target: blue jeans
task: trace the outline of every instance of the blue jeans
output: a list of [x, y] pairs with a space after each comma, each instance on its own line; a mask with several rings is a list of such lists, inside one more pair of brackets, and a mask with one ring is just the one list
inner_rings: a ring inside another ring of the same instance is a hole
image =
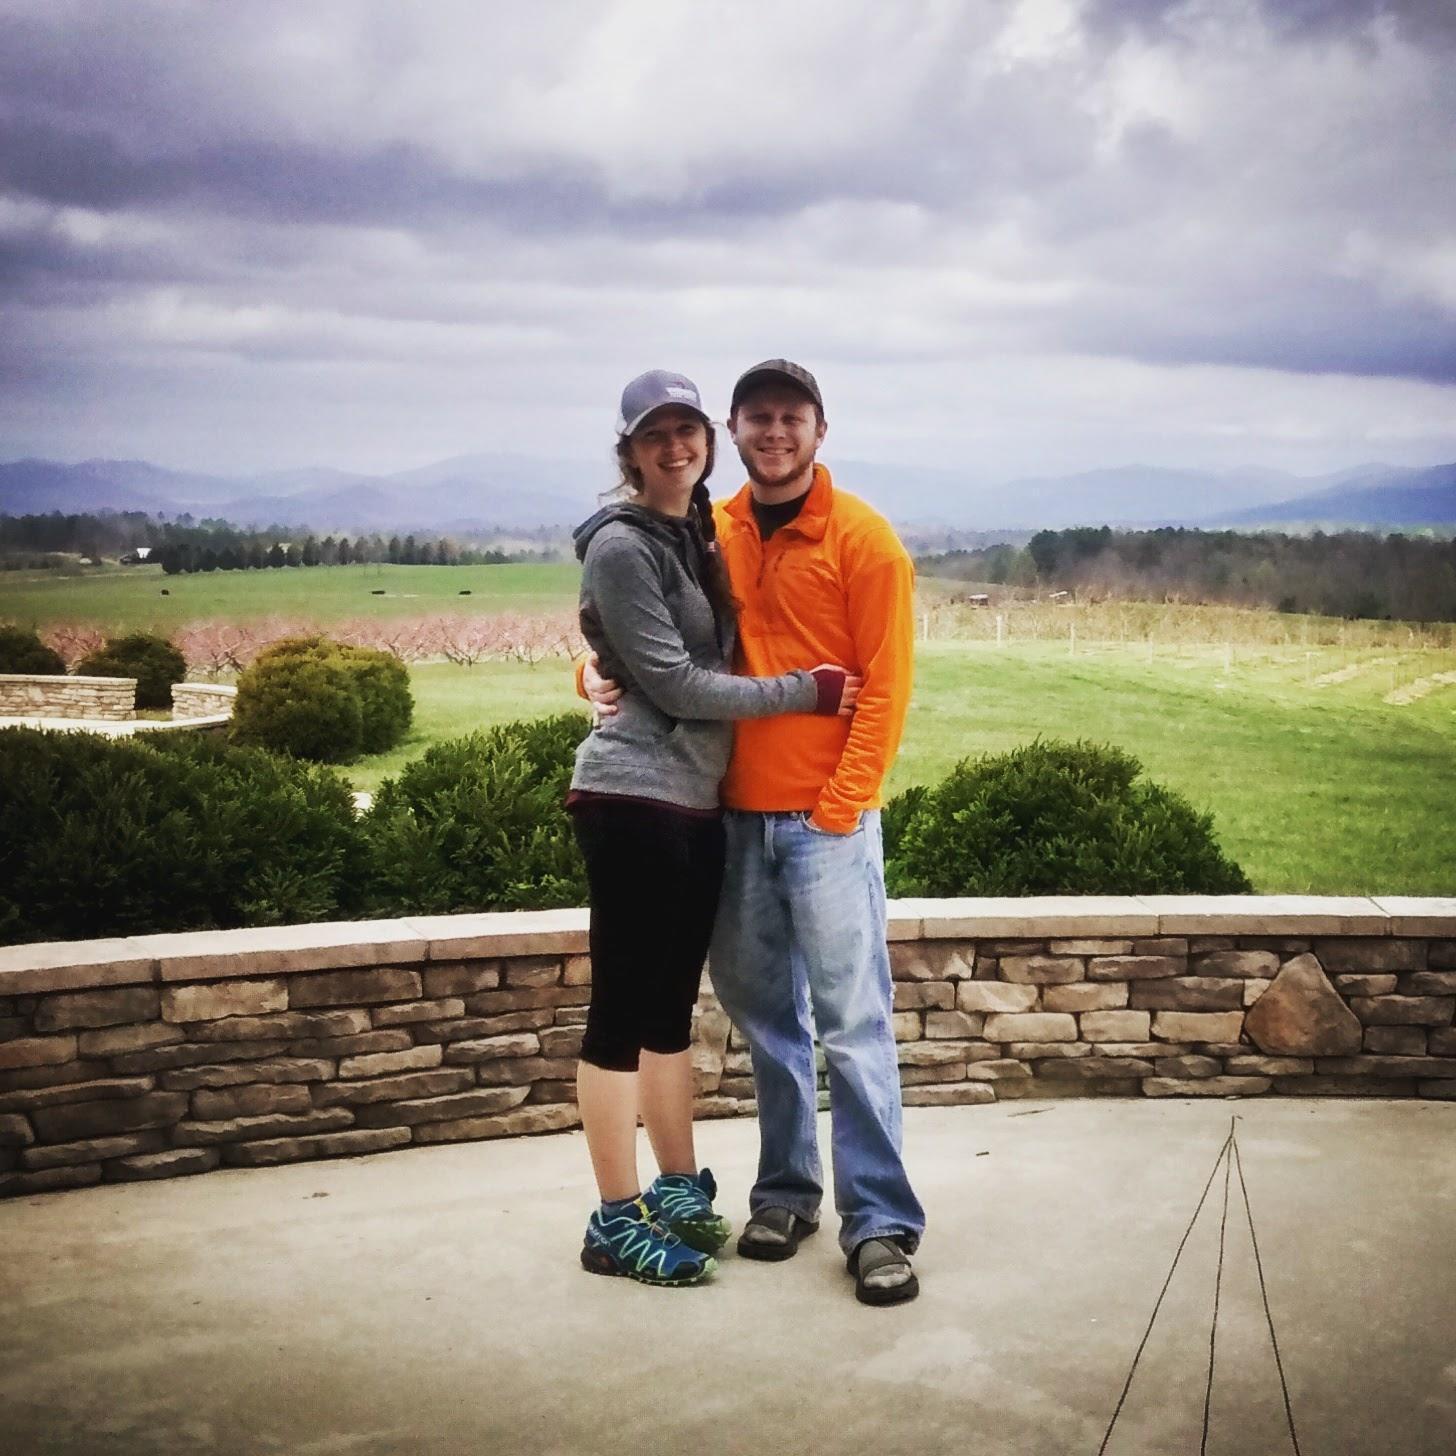
[[817, 1137], [814, 1027], [828, 1066], [835, 1204], [841, 1219], [840, 1242], [846, 1254], [866, 1238], [899, 1234], [913, 1250], [926, 1220], [903, 1167], [900, 1086], [891, 1019], [892, 987], [887, 947], [883, 858], [879, 812], [865, 812], [855, 833], [842, 837], [815, 829], [803, 813], [725, 812], [726, 868], [709, 963], [716, 995], [751, 1047], [762, 1151], [749, 1209], [780, 1205], [809, 1220], [817, 1220], [823, 1188]]

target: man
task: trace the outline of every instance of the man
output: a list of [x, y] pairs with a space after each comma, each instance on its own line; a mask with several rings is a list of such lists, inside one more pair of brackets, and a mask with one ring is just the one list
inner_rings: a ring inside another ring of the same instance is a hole
[[735, 497], [715, 508], [719, 540], [738, 602], [741, 669], [765, 677], [816, 662], [840, 662], [865, 678], [852, 719], [789, 716], [740, 721], [723, 791], [728, 859], [709, 963], [716, 994], [750, 1045], [761, 1129], [760, 1166], [738, 1252], [749, 1259], [786, 1260], [817, 1227], [822, 1190], [812, 1019], [827, 1064], [836, 1204], [841, 1220], [840, 1240], [862, 1302], [887, 1305], [916, 1297], [919, 1284], [909, 1261], [924, 1228], [924, 1212], [910, 1186], [901, 1155], [901, 1099], [892, 1021], [879, 808], [882, 786], [899, 743], [910, 694], [913, 644], [913, 566], [887, 520], [837, 487], [815, 456], [828, 428], [814, 375], [791, 361], [775, 358], [741, 375], [732, 393], [728, 427], [750, 479]]

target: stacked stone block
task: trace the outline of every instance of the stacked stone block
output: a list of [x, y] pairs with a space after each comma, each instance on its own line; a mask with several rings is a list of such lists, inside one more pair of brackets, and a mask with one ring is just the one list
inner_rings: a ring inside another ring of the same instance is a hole
[[127, 720], [135, 716], [136, 679], [77, 676], [16, 674], [0, 674], [0, 717], [43, 717], [113, 721]]
[[907, 1105], [1069, 1096], [1383, 1095], [1455, 1098], [1456, 942], [1421, 938], [1220, 936], [1192, 935], [1118, 939], [923, 940], [892, 945], [896, 1022]]
[[[591, 984], [584, 911], [272, 928], [0, 949], [0, 1196], [577, 1127], [574, 1081]], [[1254, 901], [1213, 903], [1123, 901], [1096, 911], [1076, 902], [904, 902], [892, 907], [893, 1028], [907, 1105], [953, 1105], [1067, 1096], [1339, 1095], [1456, 1098], [1456, 902], [1403, 902], [1400, 914], [1363, 900], [1336, 914]], [[693, 1055], [700, 1117], [753, 1114], [754, 1091], [749, 1053], [706, 987], [695, 1014]]]
[[183, 682], [171, 685], [172, 716], [174, 720], [189, 720], [221, 717], [229, 718], [234, 710], [237, 690], [232, 685]]
[[[421, 953], [415, 962], [299, 971], [297, 952], [280, 954], [276, 974], [229, 974], [228, 956], [194, 969], [216, 979], [19, 994], [0, 998], [0, 1195], [162, 1177], [226, 1166], [250, 1167], [427, 1144], [557, 1130], [578, 1125], [573, 1079], [590, 989], [585, 955], [565, 953], [425, 961], [422, 941], [394, 948]], [[75, 978], [39, 971], [27, 977], [34, 983]], [[200, 942], [208, 936], [150, 938]]]

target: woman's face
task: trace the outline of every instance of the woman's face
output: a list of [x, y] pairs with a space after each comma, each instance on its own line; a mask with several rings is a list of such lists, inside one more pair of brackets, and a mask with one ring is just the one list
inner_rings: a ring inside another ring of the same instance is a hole
[[649, 416], [630, 439], [631, 461], [641, 473], [643, 483], [642, 494], [650, 499], [655, 497], [670, 498], [690, 493], [706, 468], [708, 445], [707, 427], [700, 416], [686, 408], [668, 405]]

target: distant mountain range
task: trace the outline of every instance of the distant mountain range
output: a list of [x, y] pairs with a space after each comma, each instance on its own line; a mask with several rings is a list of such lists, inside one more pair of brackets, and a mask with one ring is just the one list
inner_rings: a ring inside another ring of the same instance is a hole
[[172, 471], [146, 462], [93, 460], [71, 466], [29, 459], [0, 465], [0, 510], [8, 514], [109, 510], [216, 517], [245, 526], [279, 525], [356, 533], [381, 530], [488, 531], [575, 524], [590, 509], [593, 497], [581, 484], [591, 472], [580, 464], [501, 454], [458, 457], [418, 469], [387, 475], [371, 475], [327, 469], [309, 469], [236, 478]]
[[1222, 521], [1232, 527], [1278, 523], [1313, 525], [1329, 522], [1356, 527], [1386, 529], [1456, 523], [1456, 463], [1420, 469], [1396, 469], [1372, 466], [1324, 489], [1288, 499], [1227, 514]]
[[[238, 477], [172, 471], [146, 462], [93, 460], [71, 465], [28, 459], [0, 465], [0, 512], [11, 514], [112, 510], [222, 518], [246, 527], [276, 525], [322, 532], [424, 531], [460, 535], [569, 527], [589, 513], [612, 482], [610, 464], [498, 454], [460, 456], [408, 471], [376, 476], [321, 468]], [[1419, 469], [1370, 464], [1314, 479], [1256, 467], [1219, 473], [1133, 465], [1054, 477], [1022, 478], [994, 486], [952, 470], [829, 460], [837, 478], [906, 527], [1020, 531], [1080, 525], [1401, 529], [1416, 526], [1456, 526], [1456, 462]], [[724, 465], [714, 483], [720, 491], [735, 488], [739, 477]]]

